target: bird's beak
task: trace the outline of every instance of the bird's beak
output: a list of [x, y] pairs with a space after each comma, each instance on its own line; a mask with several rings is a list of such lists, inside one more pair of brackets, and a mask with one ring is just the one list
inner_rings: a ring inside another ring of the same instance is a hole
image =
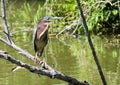
[[52, 17], [52, 20], [57, 20], [62, 18], [64, 17]]
[[47, 21], [51, 21], [61, 19], [63, 17], [52, 17]]

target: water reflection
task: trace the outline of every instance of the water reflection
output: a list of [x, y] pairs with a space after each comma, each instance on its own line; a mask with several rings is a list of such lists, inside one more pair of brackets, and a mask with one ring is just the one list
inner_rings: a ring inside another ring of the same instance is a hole
[[[72, 38], [60, 39], [60, 40], [53, 38], [49, 39], [49, 43], [46, 48], [47, 60], [48, 64], [52, 66], [53, 64], [54, 66], [54, 68], [61, 72], [76, 78], [81, 80], [85, 80], [89, 81], [92, 85], [102, 85], [95, 63], [92, 57], [91, 51], [89, 47], [89, 45], [85, 37], [82, 37], [78, 39]], [[43, 85], [66, 85], [66, 83], [62, 81], [54, 79], [51, 79], [44, 76], [40, 76], [40, 77], [37, 75], [32, 73], [25, 69], [19, 70], [15, 72], [11, 72], [11, 68], [15, 66], [16, 65], [12, 64], [9, 62], [2, 59], [0, 59], [0, 85]], [[95, 48], [99, 57], [100, 62], [102, 66], [104, 73], [107, 79], [108, 85], [118, 85], [120, 84], [119, 80], [120, 76], [120, 50], [119, 46], [113, 46], [106, 44], [106, 39], [102, 39], [98, 37], [94, 37], [93, 39], [94, 45], [95, 43]], [[18, 38], [13, 40], [16, 42], [17, 46], [18, 45], [24, 49], [25, 49], [34, 55], [33, 46], [30, 38], [26, 40], [27, 39], [24, 39], [17, 37]], [[29, 63], [31, 64], [35, 64], [34, 63], [26, 58], [23, 57], [16, 53], [14, 49], [12, 49], [4, 44], [0, 42], [0, 48], [9, 52], [14, 57]]]

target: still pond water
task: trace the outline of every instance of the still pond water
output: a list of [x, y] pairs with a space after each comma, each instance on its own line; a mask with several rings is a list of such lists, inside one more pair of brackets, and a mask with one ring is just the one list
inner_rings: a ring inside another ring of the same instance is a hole
[[[76, 78], [82, 81], [86, 80], [87, 81], [91, 83], [91, 85], [102, 85], [102, 83], [99, 74], [97, 70], [96, 65], [92, 57], [91, 51], [89, 47], [88, 43], [85, 37], [82, 37], [78, 38], [59, 38], [61, 39], [51, 38], [50, 37], [49, 42], [46, 48], [47, 62], [50, 66], [54, 66], [55, 69], [65, 74]], [[120, 45], [115, 43], [108, 43], [109, 39], [109, 38], [92, 37], [93, 42], [95, 46], [96, 51], [101, 65], [107, 81], [108, 85], [120, 85]], [[14, 72], [11, 72], [11, 69], [17, 65], [15, 65], [5, 60], [1, 59], [0, 60], [0, 85], [66, 85], [68, 84], [63, 81], [62, 81], [55, 79], [51, 79], [45, 76], [39, 76], [36, 74], [32, 73], [25, 69], [21, 69]], [[26, 50], [32, 54], [35, 55], [33, 48], [32, 39], [32, 38], [31, 34], [28, 34], [29, 38], [23, 36], [26, 36], [26, 34], [22, 33], [23, 37], [22, 38], [19, 34], [15, 37], [13, 38], [16, 44], [25, 50]], [[1, 42], [0, 43], [0, 50], [8, 51], [8, 53], [12, 55], [14, 57], [32, 65], [36, 65], [35, 63], [24, 57], [19, 55], [15, 50], [6, 45]], [[14, 0], [14, 4], [12, 1], [13, 0], [9, 0], [7, 1], [11, 1], [12, 4], [9, 3], [10, 8], [9, 9], [7, 9], [8, 17], [12, 17], [13, 13], [19, 13], [23, 11], [18, 10], [19, 8], [20, 10], [23, 5], [23, 2], [15, 2], [20, 0]], [[20, 17], [18, 17], [13, 21], [19, 21]], [[34, 0], [30, 0], [33, 1], [35, 4], [34, 3], [35, 7], [37, 2], [34, 1]], [[14, 29], [15, 28], [19, 27], [17, 24], [16, 27], [14, 25]], [[9, 23], [14, 23], [11, 21], [9, 21]], [[29, 0], [28, 0], [26, 1], [31, 1]], [[12, 9], [10, 10], [11, 7]], [[14, 11], [16, 12], [11, 12]], [[1, 37], [1, 33], [0, 35]]]
[[[86, 80], [92, 84], [93, 85], [102, 85], [102, 83], [96, 67], [96, 65], [92, 57], [91, 51], [89, 47], [88, 43], [85, 37], [81, 37], [79, 38], [60, 38], [62, 39], [51, 38], [50, 37], [49, 42], [46, 48], [47, 62], [48, 64], [52, 66], [54, 63], [54, 68], [59, 71], [60, 71], [65, 74], [76, 78], [82, 81]], [[112, 44], [108, 43], [107, 44], [108, 40], [107, 38], [93, 37], [92, 39], [94, 43], [97, 54], [104, 73], [107, 80], [108, 85], [120, 85], [120, 46], [113, 43]], [[51, 79], [45, 76], [39, 76], [36, 74], [32, 73], [25, 69], [21, 69], [14, 72], [11, 72], [11, 70], [15, 65], [5, 60], [1, 59], [0, 60], [0, 85], [66, 85], [68, 84], [63, 81], [62, 81], [55, 79]], [[28, 39], [20, 37], [16, 37], [18, 38], [13, 38], [17, 45], [26, 50], [35, 56], [32, 43], [32, 37], [31, 37]], [[0, 49], [7, 51], [14, 57], [30, 64], [35, 65], [35, 63], [24, 57], [19, 55], [15, 50], [6, 45], [1, 42], [0, 43]]]

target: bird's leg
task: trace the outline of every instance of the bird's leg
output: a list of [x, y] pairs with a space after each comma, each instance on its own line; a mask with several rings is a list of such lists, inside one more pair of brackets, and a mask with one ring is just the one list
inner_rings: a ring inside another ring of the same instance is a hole
[[39, 63], [39, 59], [37, 53], [38, 55], [37, 51], [36, 54], [34, 58], [34, 62], [37, 63]]
[[43, 49], [45, 49], [44, 52], [44, 61], [47, 62], [46, 50], [46, 48]]
[[36, 62], [38, 57], [37, 55], [37, 51], [34, 58], [34, 62]]
[[34, 58], [34, 62], [40, 64], [41, 66], [41, 68], [47, 69], [46, 56], [45, 52], [44, 55], [45, 55], [43, 59], [44, 60], [40, 60], [38, 57], [38, 53], [36, 51], [36, 54]]
[[40, 64], [41, 64], [41, 68], [47, 69], [47, 63], [45, 62], [47, 62], [46, 49], [44, 49], [43, 53], [44, 55], [43, 59]]
[[41, 67], [44, 67], [46, 63], [47, 60], [46, 55], [46, 51], [44, 50], [43, 52], [44, 56], [40, 64], [41, 64]]

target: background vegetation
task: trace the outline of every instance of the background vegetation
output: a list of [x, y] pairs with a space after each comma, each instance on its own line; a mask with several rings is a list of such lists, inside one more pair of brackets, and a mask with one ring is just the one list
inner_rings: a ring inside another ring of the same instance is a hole
[[[79, 15], [75, 0], [20, 0], [6, 0], [6, 8], [8, 24], [9, 26], [12, 38], [17, 45], [28, 51], [32, 54], [35, 55], [33, 47], [32, 39], [32, 35], [34, 28], [41, 18], [45, 16], [59, 16], [63, 17], [61, 20], [52, 22], [50, 28], [49, 33], [57, 35], [62, 33], [62, 35], [85, 35], [84, 30], [82, 26], [82, 24], [79, 18]], [[82, 6], [87, 22], [89, 29], [90, 33], [94, 35], [108, 35], [106, 36], [112, 35], [119, 38], [115, 39], [111, 39], [111, 37], [104, 37], [92, 36], [93, 41], [103, 69], [109, 85], [119, 85], [120, 83], [119, 81], [120, 77], [120, 43], [120, 19], [119, 14], [120, 16], [120, 10], [119, 6], [120, 2], [119, 0], [81, 0], [82, 2]], [[94, 62], [91, 56], [92, 56], [89, 47], [86, 37], [82, 36], [81, 38], [81, 36], [76, 39], [69, 37], [71, 38], [66, 38], [62, 37], [58, 39], [51, 38], [49, 39], [49, 43], [46, 48], [47, 48], [48, 63], [53, 64], [55, 64], [55, 68], [67, 74], [73, 75], [72, 76], [83, 80], [86, 79], [95, 85], [95, 84], [99, 84], [101, 85], [101, 81], [99, 80], [99, 76]], [[10, 74], [11, 66], [14, 66], [13, 65], [7, 62], [2, 62], [4, 60], [0, 60], [2, 64], [0, 64], [2, 66], [6, 64], [7, 63], [7, 67], [5, 66], [0, 69], [2, 69], [0, 74], [1, 78], [1, 84], [5, 84], [5, 85], [9, 84], [14, 85], [17, 81], [17, 85], [22, 83], [23, 85], [29, 82], [31, 84], [29, 85], [38, 84], [45, 85], [49, 83], [57, 84], [62, 81], [55, 81], [57, 80], [51, 81], [50, 79], [46, 79], [42, 77], [39, 77], [39, 79], [37, 75], [30, 74], [27, 70], [26, 72], [22, 71]], [[23, 60], [27, 62], [29, 62], [24, 58], [20, 56], [12, 49], [4, 44], [0, 42], [0, 48], [9, 52], [14, 56]], [[0, 36], [6, 35], [3, 32], [4, 28], [2, 24], [2, 19], [0, 19]], [[27, 74], [23, 79], [23, 75], [26, 74], [27, 72]], [[67, 60], [68, 64], [65, 64]], [[32, 81], [32, 79], [34, 80], [36, 81]], [[1, 15], [1, 10], [0, 13]]]
[[[42, 17], [47, 16], [59, 16], [63, 17], [63, 19], [58, 21], [54, 21], [50, 29], [50, 33], [57, 33], [61, 31], [61, 30], [65, 30], [61, 33], [74, 34], [84, 34], [84, 30], [82, 26], [81, 25], [81, 21], [79, 20], [79, 24], [75, 24], [76, 22], [79, 18], [79, 15], [75, 0], [42, 0], [21, 0], [23, 1], [15, 0], [9, 0], [6, 2], [7, 12], [7, 17], [9, 22], [9, 26], [13, 32], [20, 30], [33, 30], [34, 26], [39, 22]], [[86, 1], [82, 1], [82, 5], [89, 29], [90, 32], [94, 34], [103, 35], [120, 34], [120, 26], [119, 7], [120, 1], [118, 0], [109, 0], [105, 1], [95, 0], [84, 0]], [[69, 28], [66, 27], [70, 26], [69, 27]]]

